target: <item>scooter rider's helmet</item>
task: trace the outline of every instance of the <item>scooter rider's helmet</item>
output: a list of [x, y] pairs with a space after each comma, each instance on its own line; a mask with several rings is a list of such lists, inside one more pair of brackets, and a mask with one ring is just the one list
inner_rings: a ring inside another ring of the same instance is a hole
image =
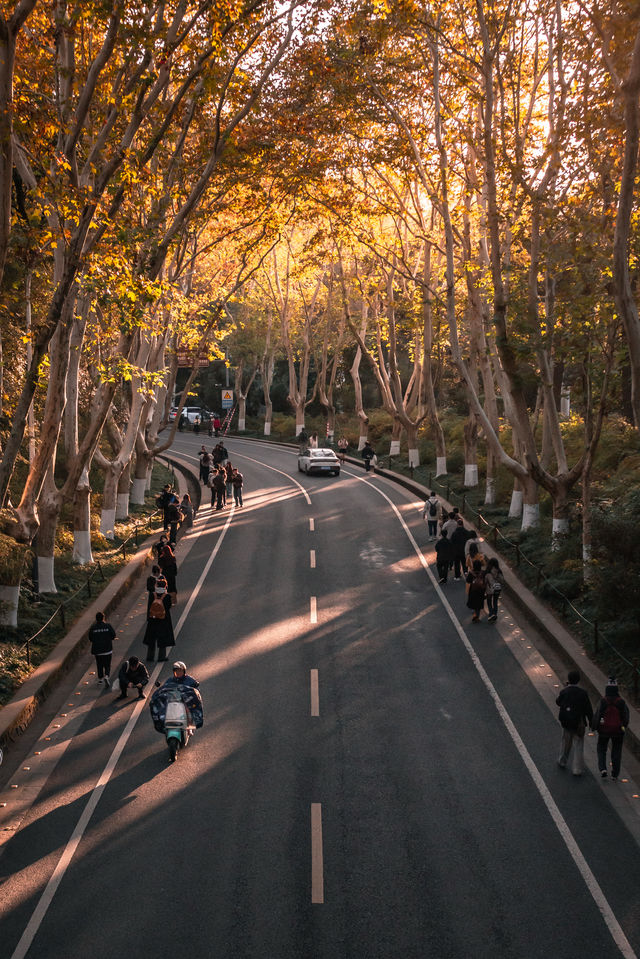
[[178, 661], [173, 664], [173, 671], [181, 670], [185, 672], [186, 674], [186, 665], [183, 661]]

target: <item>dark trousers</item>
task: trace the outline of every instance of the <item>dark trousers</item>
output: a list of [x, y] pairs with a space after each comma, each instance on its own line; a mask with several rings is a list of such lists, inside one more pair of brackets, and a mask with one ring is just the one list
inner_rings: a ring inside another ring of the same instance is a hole
[[98, 679], [102, 679], [105, 675], [107, 678], [110, 674], [112, 658], [112, 653], [107, 654], [103, 654], [95, 656]]
[[464, 571], [465, 565], [465, 558], [464, 554], [454, 557], [454, 574], [455, 578], [460, 578]]
[[498, 607], [499, 593], [487, 593], [486, 598], [487, 608], [489, 615], [493, 616], [497, 616]]
[[238, 487], [234, 486], [233, 490], [234, 494], [234, 500], [236, 505], [241, 506], [243, 505], [242, 494], [242, 487]]
[[438, 524], [437, 518], [428, 518], [428, 535], [435, 537], [437, 536], [437, 522]]
[[612, 776], [617, 777], [620, 771], [623, 741], [624, 735], [614, 736], [599, 734], [597, 744], [597, 752], [599, 771], [606, 771], [607, 767], [607, 749], [610, 740], [611, 742], [611, 772]]
[[[147, 648], [147, 661], [154, 661], [155, 655], [155, 643], [150, 643]], [[158, 661], [166, 660], [167, 656], [166, 657], [167, 648], [158, 645]]]
[[439, 561], [436, 563], [439, 578], [442, 579], [447, 580], [448, 571], [449, 567], [449, 560]]

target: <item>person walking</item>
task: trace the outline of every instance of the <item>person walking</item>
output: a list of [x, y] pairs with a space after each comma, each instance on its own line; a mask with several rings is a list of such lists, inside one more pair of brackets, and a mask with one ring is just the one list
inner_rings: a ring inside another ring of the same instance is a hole
[[202, 445], [198, 455], [200, 460], [200, 480], [203, 485], [207, 485], [208, 478], [210, 469], [213, 462], [213, 458], [211, 454], [207, 452], [206, 447]]
[[171, 547], [175, 547], [177, 539], [177, 531], [183, 517], [182, 513], [180, 509], [180, 505], [176, 497], [176, 501], [171, 503], [168, 508], [169, 530], [169, 543]]
[[146, 588], [148, 596], [147, 609], [147, 616], [155, 591], [158, 579], [162, 578], [164, 581], [164, 577], [160, 568], [156, 563], [152, 567], [150, 575], [147, 577]]
[[477, 531], [473, 529], [467, 531], [467, 541], [465, 545], [465, 557], [469, 556], [469, 552], [472, 545], [474, 545], [479, 549], [480, 545]]
[[473, 611], [472, 622], [479, 622], [481, 612], [484, 608], [485, 596], [485, 579], [481, 561], [477, 559], [473, 561], [473, 565], [466, 578], [467, 587], [467, 599], [466, 606]]
[[611, 779], [617, 782], [620, 772], [624, 735], [629, 722], [629, 708], [626, 702], [620, 697], [617, 683], [615, 678], [611, 677], [605, 689], [605, 694], [598, 705], [592, 720], [592, 729], [598, 733], [597, 748], [598, 765], [600, 774], [603, 779], [607, 777], [607, 751], [611, 742]]
[[470, 573], [473, 570], [475, 561], [479, 561], [481, 568], [485, 566], [485, 558], [484, 554], [480, 552], [477, 544], [472, 542], [467, 553], [466, 564], [467, 569]]
[[225, 497], [225, 501], [230, 503], [233, 492], [232, 478], [233, 474], [233, 467], [231, 461], [227, 459], [227, 463], [225, 465], [225, 478], [226, 482]]
[[233, 468], [232, 480], [233, 492], [235, 505], [241, 507], [243, 506], [243, 498], [242, 494], [243, 486], [243, 476], [237, 468]]
[[438, 498], [433, 490], [425, 501], [422, 514], [422, 518], [427, 520], [429, 541], [435, 540], [437, 536], [438, 514]]
[[318, 447], [318, 438], [317, 433], [312, 433], [309, 439], [309, 447], [313, 449]]
[[504, 578], [497, 558], [493, 557], [488, 562], [485, 571], [485, 582], [488, 617], [488, 622], [495, 622], [497, 619], [498, 603], [501, 592], [504, 585]]
[[442, 526], [442, 530], [447, 532], [447, 536], [451, 539], [458, 526], [458, 517], [456, 512], [452, 511], [443, 518]]
[[445, 584], [447, 581], [448, 571], [453, 558], [453, 548], [448, 538], [446, 530], [442, 529], [440, 538], [436, 543], [435, 549], [436, 553], [436, 563], [440, 584]]
[[177, 565], [174, 552], [170, 544], [166, 544], [159, 555], [158, 564], [164, 577], [166, 588], [172, 603], [177, 603]]
[[224, 503], [226, 487], [226, 475], [224, 467], [220, 466], [212, 475], [211, 484], [211, 505], [213, 506], [215, 500], [215, 510], [222, 510]]
[[464, 550], [467, 537], [467, 532], [464, 526], [463, 519], [459, 517], [456, 524], [456, 527], [450, 537], [453, 552], [454, 572], [454, 580], [459, 582], [465, 567], [465, 554]]
[[189, 493], [185, 493], [180, 504], [180, 509], [183, 515], [183, 524], [188, 529], [193, 526], [194, 516], [194, 508]]
[[221, 426], [221, 422], [219, 417], [217, 413], [213, 420], [213, 429], [216, 437], [218, 438]]
[[371, 462], [373, 461], [376, 455], [374, 450], [369, 441], [366, 441], [361, 451], [361, 455], [365, 463], [365, 471], [368, 472], [370, 471]]
[[170, 506], [179, 502], [177, 497], [171, 488], [170, 484], [166, 484], [161, 492], [156, 499], [156, 505], [162, 509], [163, 513], [164, 530], [167, 531], [170, 524], [169, 512]]
[[167, 661], [167, 648], [176, 645], [171, 616], [171, 599], [167, 591], [166, 583], [162, 580], [158, 580], [153, 598], [149, 608], [146, 631], [142, 641], [147, 648], [147, 661], [153, 662], [155, 658], [155, 648], [158, 647], [158, 662]]
[[134, 687], [138, 692], [138, 699], [144, 699], [145, 695], [143, 691], [149, 680], [149, 674], [144, 664], [140, 662], [139, 657], [132, 656], [122, 664], [119, 671], [118, 678], [120, 693], [116, 700], [127, 699], [127, 690]]
[[349, 445], [348, 440], [342, 435], [338, 440], [337, 447], [338, 445], [338, 453], [341, 463], [345, 463], [346, 455]]
[[95, 616], [95, 621], [89, 629], [88, 636], [91, 646], [91, 653], [95, 657], [98, 686], [103, 682], [106, 689], [110, 688], [110, 676], [113, 647], [113, 640], [117, 637], [114, 629], [105, 619], [104, 613], [99, 611]]
[[571, 757], [571, 768], [574, 776], [578, 776], [582, 774], [584, 766], [584, 738], [586, 727], [593, 722], [593, 710], [587, 692], [578, 685], [581, 677], [578, 670], [573, 670], [568, 673], [567, 683], [556, 699], [556, 703], [559, 707], [558, 718], [563, 730], [558, 765], [562, 768], [566, 768]]

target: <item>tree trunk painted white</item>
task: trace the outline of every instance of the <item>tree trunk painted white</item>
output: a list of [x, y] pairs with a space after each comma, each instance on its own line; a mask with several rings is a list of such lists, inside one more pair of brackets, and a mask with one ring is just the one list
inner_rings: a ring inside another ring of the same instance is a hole
[[564, 517], [556, 518], [555, 516], [552, 521], [552, 526], [551, 549], [554, 551], [560, 548], [562, 539], [568, 534], [569, 524], [568, 518]]
[[420, 464], [420, 459], [419, 450], [416, 448], [410, 448], [408, 451], [408, 459], [409, 467], [412, 468], [418, 467]]
[[390, 456], [400, 456], [400, 439], [392, 439], [390, 443]]
[[446, 457], [436, 457], [436, 476], [447, 475], [447, 466]]
[[362, 450], [365, 445], [367, 441], [368, 436], [368, 432], [367, 434], [360, 434], [358, 442], [358, 451]]
[[101, 510], [100, 531], [107, 539], [114, 539], [115, 516], [116, 512], [115, 507]]
[[478, 468], [477, 464], [467, 463], [465, 464], [464, 485], [466, 487], [474, 487], [478, 486]]
[[74, 530], [74, 543], [72, 561], [79, 565], [87, 565], [93, 562], [91, 543], [91, 534], [90, 530]]
[[244, 416], [242, 417], [239, 416], [238, 421], [238, 432], [245, 431], [246, 427], [246, 420]]
[[570, 417], [570, 389], [566, 386], [562, 391], [560, 401], [560, 412], [563, 417]]
[[264, 435], [267, 436], [271, 435], [271, 421], [269, 420], [270, 421], [265, 420], [264, 425]]
[[54, 565], [54, 556], [43, 556], [37, 555], [37, 561], [39, 593], [49, 593], [54, 594], [58, 592], [55, 584]]
[[305, 428], [304, 417], [300, 420], [297, 416], [296, 419], [296, 434], [295, 432], [296, 437], [300, 435], [301, 431]]
[[10, 586], [0, 585], [0, 625], [12, 627], [17, 627], [18, 619], [18, 609], [20, 586]]
[[538, 527], [540, 516], [538, 503], [523, 503], [521, 530], [524, 530]]
[[511, 499], [508, 516], [511, 518], [516, 518], [522, 516], [523, 506], [523, 501], [524, 495], [522, 489], [513, 489]]
[[329, 444], [333, 444], [335, 435], [333, 428], [332, 430], [331, 428], [327, 434], [327, 440]]
[[116, 519], [127, 519], [129, 515], [129, 504], [130, 496], [128, 492], [117, 494], [116, 511]]
[[144, 505], [145, 499], [146, 482], [146, 477], [134, 477], [130, 497], [131, 504], [136, 505]]
[[493, 477], [491, 477], [486, 479], [486, 484], [484, 504], [487, 505], [494, 505], [496, 502], [496, 479]]

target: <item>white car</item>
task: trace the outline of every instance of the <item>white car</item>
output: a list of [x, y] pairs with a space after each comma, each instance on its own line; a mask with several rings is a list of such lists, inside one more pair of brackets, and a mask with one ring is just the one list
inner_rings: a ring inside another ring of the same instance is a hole
[[298, 470], [307, 474], [318, 473], [320, 474], [327, 473], [337, 476], [340, 474], [340, 462], [336, 454], [332, 449], [326, 448], [306, 448], [301, 450], [298, 456]]

